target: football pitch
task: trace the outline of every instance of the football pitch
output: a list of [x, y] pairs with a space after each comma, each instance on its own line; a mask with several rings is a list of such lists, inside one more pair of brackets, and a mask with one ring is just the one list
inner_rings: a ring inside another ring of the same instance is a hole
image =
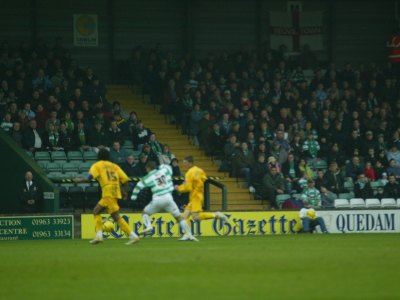
[[1, 286], [0, 299], [135, 299], [344, 299], [400, 299], [400, 289], [397, 284], [400, 271], [400, 239], [398, 234], [367, 234], [315, 235], [292, 235], [201, 238], [200, 242], [179, 242], [173, 238], [144, 238], [137, 244], [126, 247], [123, 240], [106, 240], [103, 244], [92, 246], [85, 240], [53, 241], [1, 241], [0, 251], [1, 263], [0, 280]]

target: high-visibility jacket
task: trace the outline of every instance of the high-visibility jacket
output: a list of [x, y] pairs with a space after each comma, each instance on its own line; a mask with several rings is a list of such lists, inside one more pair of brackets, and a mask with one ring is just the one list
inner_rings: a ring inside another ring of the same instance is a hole
[[389, 52], [388, 57], [390, 62], [393, 63], [397, 64], [400, 63], [400, 35], [393, 35], [387, 43], [387, 47], [389, 48]]

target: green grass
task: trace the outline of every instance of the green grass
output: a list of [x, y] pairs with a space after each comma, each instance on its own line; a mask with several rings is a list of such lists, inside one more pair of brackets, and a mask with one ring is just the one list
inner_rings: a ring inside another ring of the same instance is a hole
[[400, 267], [400, 240], [398, 234], [355, 234], [349, 235], [308, 235], [202, 238], [200, 242], [179, 242], [175, 239], [144, 239], [137, 245], [125, 246], [122, 240], [108, 240], [100, 245], [92, 246], [86, 240], [64, 241], [1, 241], [0, 252], [1, 262], [0, 267], [1, 299], [123, 299], [319, 299], [400, 299], [400, 289], [397, 284]]

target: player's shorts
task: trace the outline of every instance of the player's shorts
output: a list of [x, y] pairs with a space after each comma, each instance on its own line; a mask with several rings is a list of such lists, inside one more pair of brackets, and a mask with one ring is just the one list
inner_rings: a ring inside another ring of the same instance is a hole
[[167, 194], [156, 196], [158, 195], [154, 195], [151, 202], [144, 208], [144, 212], [147, 214], [151, 215], [155, 213], [162, 212], [166, 212], [170, 213], [176, 218], [180, 216], [180, 212], [178, 207], [176, 203], [175, 203], [171, 194], [167, 192]]
[[185, 208], [185, 210], [189, 210], [191, 212], [198, 213], [203, 211], [203, 203], [202, 201], [198, 199], [193, 199], [195, 200], [190, 200], [188, 204]]
[[111, 214], [119, 211], [120, 208], [118, 204], [118, 199], [114, 198], [103, 198], [98, 202], [98, 206], [99, 205], [108, 209], [108, 213]]

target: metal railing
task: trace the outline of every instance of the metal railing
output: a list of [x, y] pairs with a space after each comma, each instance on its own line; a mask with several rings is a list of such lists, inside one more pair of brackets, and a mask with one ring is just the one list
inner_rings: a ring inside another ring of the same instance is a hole
[[222, 198], [221, 200], [222, 204], [222, 210], [225, 211], [228, 209], [227, 196], [227, 189], [225, 185], [213, 179], [208, 178], [205, 183], [204, 188], [205, 202], [204, 200], [205, 210], [210, 210], [210, 185], [216, 186], [217, 188], [221, 189], [222, 195], [221, 194]]

